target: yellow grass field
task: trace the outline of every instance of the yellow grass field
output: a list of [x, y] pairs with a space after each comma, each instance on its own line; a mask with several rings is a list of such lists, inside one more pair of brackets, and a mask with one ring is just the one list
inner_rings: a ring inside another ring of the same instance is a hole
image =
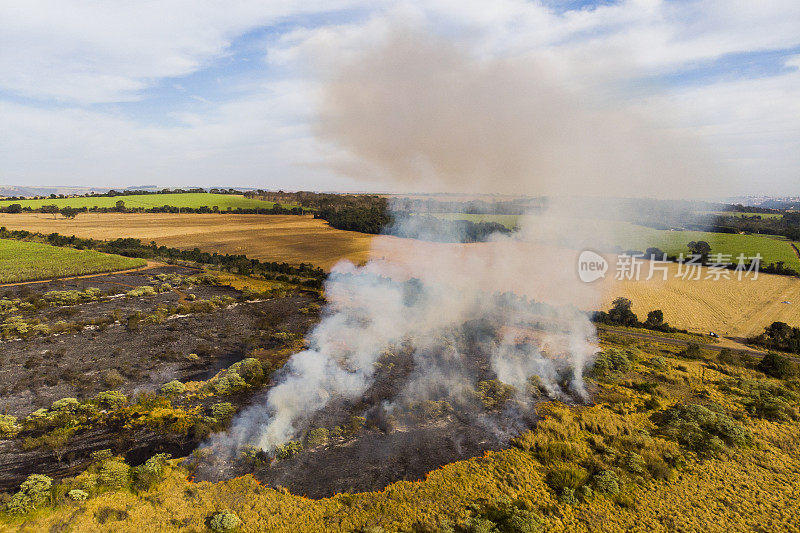
[[72, 220], [34, 213], [30, 214], [0, 214], [0, 225], [8, 228], [76, 236], [84, 238], [109, 239], [125, 237], [138, 238], [147, 243], [154, 241], [160, 245], [189, 249], [198, 248], [205, 251], [234, 254], [244, 254], [255, 259], [293, 263], [312, 263], [329, 270], [342, 257], [357, 263], [366, 261], [372, 237], [361, 233], [333, 229], [324, 221], [309, 216], [283, 215], [169, 214], [122, 214], [118, 213], [98, 214], [81, 214]]
[[784, 276], [760, 274], [756, 280], [745, 278], [740, 281], [734, 276], [729, 280], [684, 280], [674, 277], [677, 272], [678, 264], [671, 264], [667, 281], [660, 278], [647, 281], [624, 281], [611, 284], [605, 300], [607, 306], [616, 296], [624, 296], [634, 301], [633, 310], [643, 320], [649, 310], [662, 309], [666, 319], [671, 325], [692, 331], [707, 333], [711, 331], [724, 336], [745, 337], [761, 333], [764, 327], [775, 321], [781, 321], [794, 325], [800, 325], [800, 279]]
[[[490, 251], [484, 244], [461, 245], [413, 242], [392, 237], [381, 237], [373, 244], [373, 236], [331, 228], [323, 221], [307, 216], [278, 215], [81, 214], [73, 221], [41, 214], [0, 214], [0, 226], [46, 233], [55, 232], [87, 238], [105, 239], [131, 237], [164, 245], [225, 253], [241, 253], [257, 259], [292, 263], [309, 262], [329, 270], [342, 257], [361, 264], [370, 257], [396, 259], [393, 254], [406, 255], [402, 260], [415, 261], [441, 252], [443, 247], [461, 246], [463, 253], [452, 267], [470, 268], [470, 254]], [[713, 331], [723, 336], [744, 337], [759, 333], [768, 325], [777, 320], [800, 326], [800, 279], [761, 274], [757, 280], [683, 280], [675, 277], [678, 265], [672, 264], [667, 280], [601, 282], [602, 303], [607, 307], [616, 296], [624, 296], [634, 301], [634, 310], [642, 320], [651, 309], [662, 309], [669, 324], [696, 332]], [[565, 293], [570, 280], [545, 280], [545, 285], [530, 285], [525, 291], [533, 298], [544, 300]], [[509, 275], [497, 275], [498, 286], [491, 289], [503, 290], [502, 283]], [[567, 264], [577, 252], [561, 249], [559, 253], [568, 254]], [[580, 308], [592, 308], [585, 301], [574, 301]], [[613, 262], [607, 278], [614, 277]], [[503, 260], [498, 260], [498, 270], [505, 266]], [[571, 269], [561, 274], [572, 276]], [[491, 285], [496, 280], [486, 280]]]

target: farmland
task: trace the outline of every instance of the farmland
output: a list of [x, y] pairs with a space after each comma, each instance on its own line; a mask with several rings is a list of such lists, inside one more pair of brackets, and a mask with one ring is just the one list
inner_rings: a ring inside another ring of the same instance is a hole
[[606, 292], [605, 307], [617, 296], [625, 296], [633, 301], [633, 311], [642, 318], [653, 309], [663, 309], [665, 320], [674, 326], [696, 332], [706, 333], [713, 331], [723, 336], [745, 337], [757, 334], [774, 321], [781, 321], [793, 324], [800, 324], [800, 280], [793, 277], [762, 274], [755, 280], [745, 278], [740, 281], [734, 275], [729, 279], [704, 279], [708, 271], [704, 268], [699, 280], [677, 278], [678, 264], [670, 264], [666, 282], [656, 275], [651, 281], [614, 281]]
[[55, 205], [60, 208], [68, 206], [75, 208], [115, 208], [117, 201], [123, 201], [126, 208], [155, 208], [167, 205], [183, 208], [217, 207], [222, 211], [230, 209], [252, 209], [259, 208], [268, 209], [273, 207], [274, 202], [252, 199], [239, 195], [203, 193], [178, 193], [170, 194], [122, 195], [109, 197], [105, 196], [88, 197], [28, 199], [22, 200], [0, 200], [0, 207], [5, 207], [12, 204], [19, 204], [24, 208], [38, 209], [46, 205]]
[[[728, 255], [735, 259], [740, 253], [749, 258], [760, 253], [764, 264], [775, 263], [781, 261], [788, 267], [800, 271], [800, 259], [791, 246], [791, 242], [784, 237], [769, 235], [749, 235], [693, 231], [681, 231], [659, 230], [636, 224], [619, 221], [575, 218], [568, 221], [568, 225], [586, 228], [580, 242], [572, 242], [576, 248], [589, 247], [604, 250], [637, 250], [642, 252], [649, 247], [656, 247], [671, 255], [688, 254], [688, 242], [703, 240], [711, 244], [712, 254]], [[498, 222], [511, 229], [521, 223], [536, 225], [536, 217], [512, 215], [447, 213], [436, 216], [449, 219], [469, 220], [473, 222]]]
[[145, 265], [147, 261], [91, 251], [85, 251], [56, 247], [44, 244], [0, 239], [0, 283], [6, 283], [90, 274], [135, 268]]
[[[422, 249], [424, 255], [455, 247], [463, 248], [465, 261], [452, 264], [452, 275], [457, 275], [459, 265], [466, 265], [468, 255], [490, 249], [485, 245], [465, 245], [415, 242], [386, 236], [378, 237], [331, 228], [323, 221], [307, 216], [275, 215], [186, 215], [152, 214], [144, 215], [110, 213], [81, 215], [74, 220], [57, 219], [41, 214], [0, 215], [0, 226], [46, 233], [54, 232], [88, 238], [105, 239], [132, 237], [165, 245], [191, 249], [197, 247], [204, 251], [239, 254], [268, 261], [310, 262], [328, 269], [343, 258], [362, 264], [370, 257], [412, 261], [419, 256], [417, 250]], [[607, 282], [605, 305], [617, 296], [626, 296], [634, 302], [633, 310], [642, 318], [652, 309], [663, 309], [666, 321], [675, 326], [701, 332], [715, 331], [720, 334], [741, 337], [757, 333], [775, 320], [800, 325], [800, 282], [797, 278], [762, 274], [757, 280], [684, 280], [676, 277], [677, 265], [672, 264], [667, 280]], [[722, 239], [712, 242], [712, 251], [720, 242], [747, 243], [757, 248], [741, 250], [746, 254], [760, 252], [768, 261], [784, 255], [766, 253], [767, 248], [757, 247], [759, 243], [792, 251], [787, 242], [763, 236], [704, 234]], [[660, 232], [639, 226], [617, 224], [636, 230], [630, 233], [643, 243], [645, 234], [671, 236], [675, 247], [696, 232]], [[531, 292], [530, 297], [559, 297], [556, 284], [546, 284]], [[612, 266], [608, 278], [614, 277], [614, 256], [608, 256]], [[591, 302], [574, 302], [582, 308], [592, 308]], [[498, 285], [488, 289], [507, 290], [498, 278]]]
[[139, 238], [146, 243], [154, 241], [161, 245], [188, 249], [199, 248], [204, 251], [235, 254], [245, 254], [249, 257], [262, 260], [295, 263], [311, 263], [328, 269], [341, 259], [346, 258], [357, 263], [366, 261], [373, 236], [360, 233], [334, 229], [322, 220], [307, 216], [285, 215], [171, 214], [81, 214], [75, 220], [55, 219], [47, 215], [22, 213], [17, 215], [0, 214], [0, 226], [46, 233], [56, 232], [85, 238], [110, 239], [121, 237]]

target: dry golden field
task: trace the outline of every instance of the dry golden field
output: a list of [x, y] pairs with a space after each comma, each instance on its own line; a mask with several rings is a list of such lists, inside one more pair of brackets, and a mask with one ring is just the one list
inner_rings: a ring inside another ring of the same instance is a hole
[[145, 244], [154, 241], [160, 245], [190, 249], [197, 247], [204, 251], [245, 255], [262, 260], [295, 263], [308, 262], [328, 269], [342, 257], [357, 263], [366, 261], [372, 236], [356, 232], [343, 231], [329, 227], [326, 222], [309, 216], [283, 215], [167, 214], [154, 214], [84, 213], [71, 220], [44, 214], [32, 213], [14, 215], [0, 214], [0, 225], [8, 228], [49, 233], [55, 232], [84, 238], [109, 239], [124, 237], [140, 238]]
[[[361, 264], [370, 257], [391, 259], [402, 265], [420, 261], [448, 261], [447, 268], [440, 269], [438, 274], [448, 279], [458, 275], [459, 268], [469, 275], [474, 272], [474, 261], [485, 262], [487, 253], [495, 258], [491, 263], [494, 274], [481, 281], [491, 290], [506, 290], [509, 283], [536, 299], [572, 303], [586, 309], [607, 306], [616, 296], [626, 296], [634, 302], [634, 310], [642, 320], [651, 309], [662, 309], [669, 324], [697, 332], [714, 331], [720, 335], [742, 337], [759, 333], [766, 326], [777, 320], [800, 326], [800, 279], [761, 274], [757, 280], [684, 280], [676, 278], [677, 265], [671, 264], [667, 282], [659, 280], [615, 282], [609, 279], [589, 298], [575, 285], [573, 268], [555, 269], [547, 265], [560, 255], [564, 265], [573, 265], [578, 252], [561, 249], [531, 256], [548, 259], [541, 264], [509, 265], [509, 255], [486, 244], [463, 245], [428, 243], [390, 237], [378, 237], [334, 229], [325, 222], [308, 216], [275, 215], [115, 214], [81, 214], [74, 221], [42, 214], [0, 214], [0, 225], [10, 228], [103, 239], [133, 237], [169, 246], [227, 253], [242, 253], [257, 259], [292, 263], [309, 262], [329, 270], [338, 260], [345, 258]], [[606, 278], [614, 277], [613, 261]], [[453, 247], [460, 247], [459, 254], [447, 249]], [[519, 272], [529, 273], [521, 280]]]
[[684, 280], [674, 277], [679, 265], [671, 264], [667, 281], [661, 280], [616, 282], [609, 287], [605, 301], [606, 306], [617, 296], [624, 296], [634, 301], [633, 309], [643, 320], [649, 310], [662, 308], [666, 320], [672, 325], [692, 331], [706, 333], [713, 331], [723, 336], [745, 337], [757, 334], [774, 321], [781, 321], [794, 325], [800, 325], [800, 279], [784, 276], [761, 274], [755, 280], [747, 278], [738, 281], [734, 275], [731, 280]]

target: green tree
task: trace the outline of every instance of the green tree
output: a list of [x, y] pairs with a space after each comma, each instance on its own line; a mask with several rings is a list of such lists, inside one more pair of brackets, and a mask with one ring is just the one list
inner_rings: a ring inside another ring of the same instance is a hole
[[59, 210], [58, 206], [54, 205], [43, 205], [39, 210], [43, 213], [49, 214], [53, 214], [54, 220], [59, 212]]
[[689, 252], [693, 255], [700, 256], [701, 263], [705, 263], [708, 261], [708, 257], [711, 251], [711, 247], [708, 242], [700, 240], [702, 241], [692, 241], [688, 243]]
[[612, 307], [608, 313], [609, 321], [613, 324], [625, 326], [634, 326], [638, 324], [638, 317], [631, 311], [632, 304], [631, 300], [623, 297], [617, 297], [612, 303]]
[[663, 311], [659, 310], [653, 310], [648, 313], [645, 323], [646, 326], [651, 329], [658, 329], [664, 326], [664, 322]]
[[67, 206], [60, 209], [60, 213], [66, 218], [71, 219], [75, 218], [77, 214], [81, 212], [79, 209], [70, 207], [71, 206]]

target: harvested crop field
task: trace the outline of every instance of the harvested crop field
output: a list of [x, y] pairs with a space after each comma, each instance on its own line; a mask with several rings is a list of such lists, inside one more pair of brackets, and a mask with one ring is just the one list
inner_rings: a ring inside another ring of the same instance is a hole
[[[492, 245], [425, 243], [392, 237], [379, 237], [331, 228], [325, 221], [308, 216], [276, 215], [81, 214], [75, 220], [57, 219], [41, 214], [0, 214], [0, 227], [104, 239], [134, 237], [146, 242], [154, 240], [159, 244], [227, 253], [241, 253], [257, 259], [294, 263], [309, 262], [329, 269], [343, 257], [360, 264], [371, 257], [378, 259], [391, 256], [401, 264], [453, 246], [464, 247], [465, 253], [448, 275], [457, 275], [459, 268], [468, 268], [470, 255], [484, 253]], [[768, 325], [777, 320], [800, 326], [800, 278], [761, 274], [757, 280], [683, 280], [675, 277], [677, 265], [672, 264], [667, 281], [610, 282], [603, 286], [603, 303], [607, 306], [616, 296], [625, 296], [633, 300], [635, 312], [643, 319], [650, 310], [661, 309], [670, 325], [700, 332], [714, 331], [720, 335], [743, 337], [759, 333]], [[526, 292], [532, 297], [541, 299], [558, 298], [560, 284], [552, 279]], [[501, 285], [507, 276], [498, 276], [493, 282], [492, 290], [507, 290]], [[600, 304], [577, 300], [576, 305], [587, 309]], [[577, 252], [561, 249], [570, 256], [571, 265], [577, 261]], [[608, 256], [612, 266], [606, 278], [614, 277], [614, 257]], [[574, 275], [570, 268], [564, 275]], [[700, 278], [707, 274], [704, 268]]]
[[731, 279], [703, 279], [708, 271], [704, 269], [700, 280], [686, 280], [674, 277], [678, 269], [678, 264], [670, 264], [667, 282], [659, 278], [648, 281], [631, 281], [615, 282], [607, 291], [606, 306], [617, 296], [625, 296], [633, 301], [633, 311], [643, 320], [652, 309], [663, 309], [665, 320], [674, 326], [692, 331], [707, 333], [711, 331], [723, 336], [746, 337], [761, 333], [765, 327], [778, 320], [794, 325], [800, 325], [800, 279], [794, 277], [762, 274], [755, 280], [747, 278], [738, 281], [731, 271]]
[[331, 228], [325, 221], [308, 216], [282, 215], [170, 214], [121, 214], [117, 213], [99, 214], [79, 214], [74, 220], [52, 217], [45, 214], [0, 214], [0, 225], [8, 228], [76, 236], [84, 238], [109, 239], [124, 237], [139, 238], [145, 243], [154, 241], [161, 245], [188, 249], [199, 248], [204, 251], [246, 255], [251, 258], [297, 264], [305, 262], [329, 269], [343, 257], [358, 263], [366, 261], [372, 236], [365, 234]]
[[0, 239], [0, 284], [89, 274], [129, 269], [144, 266], [147, 262], [143, 259], [131, 258], [91, 251], [57, 247], [39, 243]]

